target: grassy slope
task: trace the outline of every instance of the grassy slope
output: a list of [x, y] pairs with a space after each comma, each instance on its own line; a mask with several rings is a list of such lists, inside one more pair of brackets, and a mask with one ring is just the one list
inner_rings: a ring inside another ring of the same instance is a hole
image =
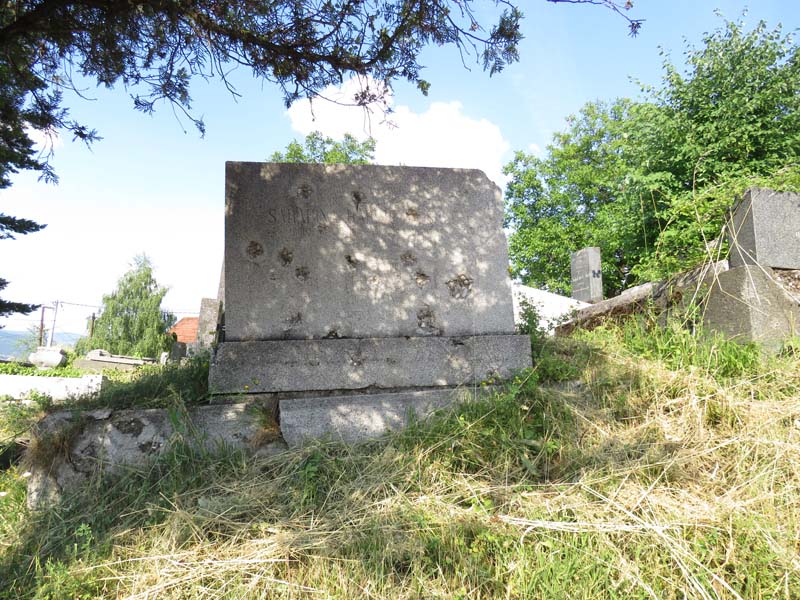
[[24, 508], [24, 479], [19, 469], [0, 473], [0, 598], [19, 598], [800, 598], [800, 360], [795, 354], [762, 361], [754, 350], [712, 340], [701, 341], [676, 326], [660, 333], [636, 322], [545, 343], [537, 349], [537, 367], [514, 384], [509, 392], [375, 443], [352, 447], [325, 442], [260, 462], [232, 454], [215, 457], [194, 454], [180, 444], [149, 471], [100, 482], [55, 510], [30, 515]]

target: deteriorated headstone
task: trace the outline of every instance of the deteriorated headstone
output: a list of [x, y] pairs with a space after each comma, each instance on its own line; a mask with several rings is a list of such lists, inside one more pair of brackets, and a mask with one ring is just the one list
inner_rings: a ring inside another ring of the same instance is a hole
[[582, 302], [592, 303], [603, 301], [603, 289], [601, 265], [601, 252], [599, 247], [587, 247], [571, 254], [571, 274], [572, 298]]
[[744, 265], [761, 265], [765, 267], [784, 269], [800, 269], [800, 194], [775, 192], [771, 190], [759, 188], [750, 188], [745, 193], [742, 199], [734, 208], [728, 228], [728, 236], [731, 249], [730, 258], [731, 269]]
[[800, 302], [786, 291], [776, 278], [773, 270], [768, 267], [745, 265], [718, 274], [709, 291], [704, 308], [704, 325], [709, 329], [723, 334], [737, 341], [758, 343], [767, 350], [778, 351], [785, 340], [800, 331]]
[[218, 342], [218, 330], [221, 316], [222, 304], [220, 299], [203, 298], [201, 301], [200, 311], [198, 321], [197, 344], [202, 348], [209, 348]]
[[[515, 335], [506, 241], [502, 229], [502, 201], [499, 189], [480, 171], [401, 167], [249, 163], [229, 162], [226, 171], [225, 308], [225, 341], [219, 345], [211, 367], [210, 386], [212, 394], [271, 394], [280, 400], [282, 426], [293, 427], [287, 419], [300, 414], [298, 398], [316, 398], [315, 427], [308, 437], [324, 431], [352, 439], [334, 417], [370, 405], [370, 427], [359, 424], [357, 437], [374, 435], [394, 426], [397, 406], [415, 410], [438, 404], [429, 393], [418, 403], [420, 389], [449, 398], [454, 388], [509, 375], [531, 364], [529, 338]], [[386, 393], [402, 394], [391, 398], [392, 409], [380, 410]], [[352, 408], [344, 407], [352, 396]]]

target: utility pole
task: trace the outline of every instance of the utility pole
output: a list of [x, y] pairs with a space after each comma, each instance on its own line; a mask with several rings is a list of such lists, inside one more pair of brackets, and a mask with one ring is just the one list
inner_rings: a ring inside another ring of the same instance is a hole
[[89, 331], [89, 338], [91, 339], [93, 336], [94, 329], [96, 317], [95, 313], [93, 312], [91, 316]]
[[53, 343], [54, 337], [55, 328], [59, 302], [57, 299], [54, 304], [54, 314], [51, 331], [50, 332], [47, 347], [51, 347]]
[[38, 346], [42, 348], [44, 341], [44, 322], [46, 306], [41, 306], [41, 314], [39, 331], [39, 335]]

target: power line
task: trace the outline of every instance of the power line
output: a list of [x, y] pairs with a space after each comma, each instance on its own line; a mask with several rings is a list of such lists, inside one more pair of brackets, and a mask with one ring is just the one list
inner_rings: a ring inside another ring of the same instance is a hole
[[66, 301], [59, 301], [60, 304], [90, 308], [98, 309], [102, 306], [70, 302]]

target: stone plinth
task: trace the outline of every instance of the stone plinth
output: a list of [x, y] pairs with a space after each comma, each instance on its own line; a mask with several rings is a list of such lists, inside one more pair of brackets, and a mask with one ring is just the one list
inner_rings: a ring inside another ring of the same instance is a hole
[[209, 385], [212, 394], [262, 393], [333, 390], [387, 389], [467, 385], [494, 378], [507, 379], [516, 371], [531, 366], [530, 341], [527, 336], [509, 335], [451, 337], [449, 338], [388, 338], [267, 341], [226, 343], [220, 345], [211, 368]]
[[223, 273], [225, 338], [217, 348], [210, 370], [210, 391], [215, 395], [268, 394], [281, 399], [280, 426], [287, 431], [309, 430], [292, 435], [296, 441], [328, 432], [350, 440], [331, 419], [321, 418], [311, 433], [309, 412], [317, 397], [336, 397], [355, 423], [364, 421], [354, 415], [384, 413], [385, 419], [363, 418], [383, 425], [370, 428], [355, 425], [349, 430], [374, 435], [406, 418], [401, 413], [417, 404], [394, 399], [387, 404], [386, 393], [412, 394], [434, 392], [452, 402], [454, 387], [475, 385], [488, 379], [505, 378], [531, 365], [529, 338], [515, 335], [506, 241], [502, 228], [502, 201], [500, 190], [480, 171], [402, 167], [247, 163], [226, 163], [226, 235]]
[[793, 193], [782, 193], [760, 188], [751, 188], [745, 192], [742, 200], [735, 206], [728, 228], [728, 237], [731, 248], [729, 261], [732, 268], [744, 265], [761, 265], [765, 267], [785, 269], [800, 269], [800, 195]]
[[[28, 483], [28, 504], [33, 508], [41, 508], [58, 502], [64, 494], [74, 492], [98, 474], [146, 468], [177, 439], [194, 446], [201, 446], [210, 452], [228, 448], [263, 456], [279, 451], [283, 445], [273, 418], [274, 407], [268, 403], [253, 402], [221, 406], [206, 406], [189, 409], [184, 416], [167, 409], [70, 411], [51, 413], [39, 422], [33, 431], [33, 442], [28, 448], [26, 459], [32, 473]], [[54, 438], [70, 440], [62, 453], [38, 452], [37, 447], [50, 444]], [[41, 454], [47, 457], [46, 463]]]
[[443, 409], [457, 402], [470, 401], [482, 393], [481, 389], [460, 388], [376, 394], [365, 396], [317, 397], [279, 401], [279, 411], [282, 416], [281, 431], [284, 439], [289, 446], [297, 446], [308, 440], [325, 436], [348, 442], [353, 442], [382, 435], [388, 431], [400, 429], [406, 425], [411, 418], [423, 419], [438, 409]]
[[756, 342], [768, 350], [779, 351], [785, 339], [800, 332], [800, 305], [777, 281], [772, 270], [765, 267], [745, 265], [718, 274], [717, 279], [711, 287], [705, 304], [704, 323], [707, 328], [742, 342]]
[[588, 247], [571, 254], [571, 274], [572, 298], [579, 301], [589, 303], [603, 301], [603, 290], [601, 264], [601, 251], [599, 247]]

